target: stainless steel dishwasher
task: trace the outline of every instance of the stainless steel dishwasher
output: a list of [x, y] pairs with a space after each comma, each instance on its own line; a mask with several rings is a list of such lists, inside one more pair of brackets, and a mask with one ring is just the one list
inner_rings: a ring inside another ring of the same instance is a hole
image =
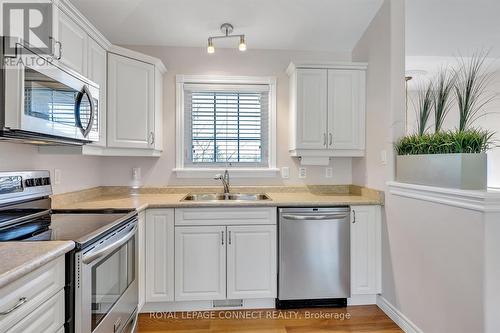
[[279, 208], [279, 239], [278, 298], [276, 302], [277, 308], [289, 308], [319, 306], [346, 306], [348, 297], [350, 297], [350, 211], [349, 207], [336, 207], [332, 208]]

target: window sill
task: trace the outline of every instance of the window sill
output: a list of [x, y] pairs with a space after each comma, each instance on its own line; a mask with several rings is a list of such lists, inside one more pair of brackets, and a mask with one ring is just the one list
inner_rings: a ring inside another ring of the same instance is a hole
[[[231, 178], [271, 178], [276, 177], [280, 170], [277, 168], [228, 168], [229, 173]], [[176, 173], [177, 178], [213, 178], [217, 173], [222, 173], [227, 169], [221, 168], [177, 168], [172, 170]]]

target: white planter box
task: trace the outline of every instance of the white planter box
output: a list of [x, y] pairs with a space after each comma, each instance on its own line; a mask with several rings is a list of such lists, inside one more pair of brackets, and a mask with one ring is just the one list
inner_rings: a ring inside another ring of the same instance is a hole
[[401, 182], [442, 187], [472, 190], [483, 190], [487, 188], [487, 156], [485, 152], [478, 154], [439, 154], [417, 155], [405, 155], [397, 156], [396, 175], [397, 181]]

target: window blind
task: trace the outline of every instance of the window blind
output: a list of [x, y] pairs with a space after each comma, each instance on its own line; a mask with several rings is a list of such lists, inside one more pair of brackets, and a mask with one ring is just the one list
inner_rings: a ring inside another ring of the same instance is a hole
[[221, 164], [235, 166], [268, 166], [268, 116], [269, 92], [267, 87], [240, 86], [236, 87], [216, 87], [196, 85], [189, 89], [189, 85], [184, 91], [184, 99], [186, 132], [186, 163], [195, 166]]

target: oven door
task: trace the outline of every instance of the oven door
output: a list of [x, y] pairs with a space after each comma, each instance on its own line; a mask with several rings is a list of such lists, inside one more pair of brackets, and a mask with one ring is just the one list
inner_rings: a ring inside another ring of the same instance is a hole
[[52, 59], [37, 54], [23, 45], [18, 44], [19, 51], [15, 56], [6, 58], [4, 95], [5, 101], [5, 120], [4, 127], [10, 130], [15, 130], [75, 140], [87, 141], [97, 141], [99, 137], [98, 109], [99, 89], [98, 85], [71, 70], [54, 63]]
[[97, 246], [85, 251], [80, 251], [76, 257], [75, 316], [75, 332], [80, 333], [109, 333], [122, 332], [130, 326], [131, 320], [135, 321], [138, 302], [138, 289], [136, 259], [137, 247], [137, 222], [131, 222], [113, 233]]

